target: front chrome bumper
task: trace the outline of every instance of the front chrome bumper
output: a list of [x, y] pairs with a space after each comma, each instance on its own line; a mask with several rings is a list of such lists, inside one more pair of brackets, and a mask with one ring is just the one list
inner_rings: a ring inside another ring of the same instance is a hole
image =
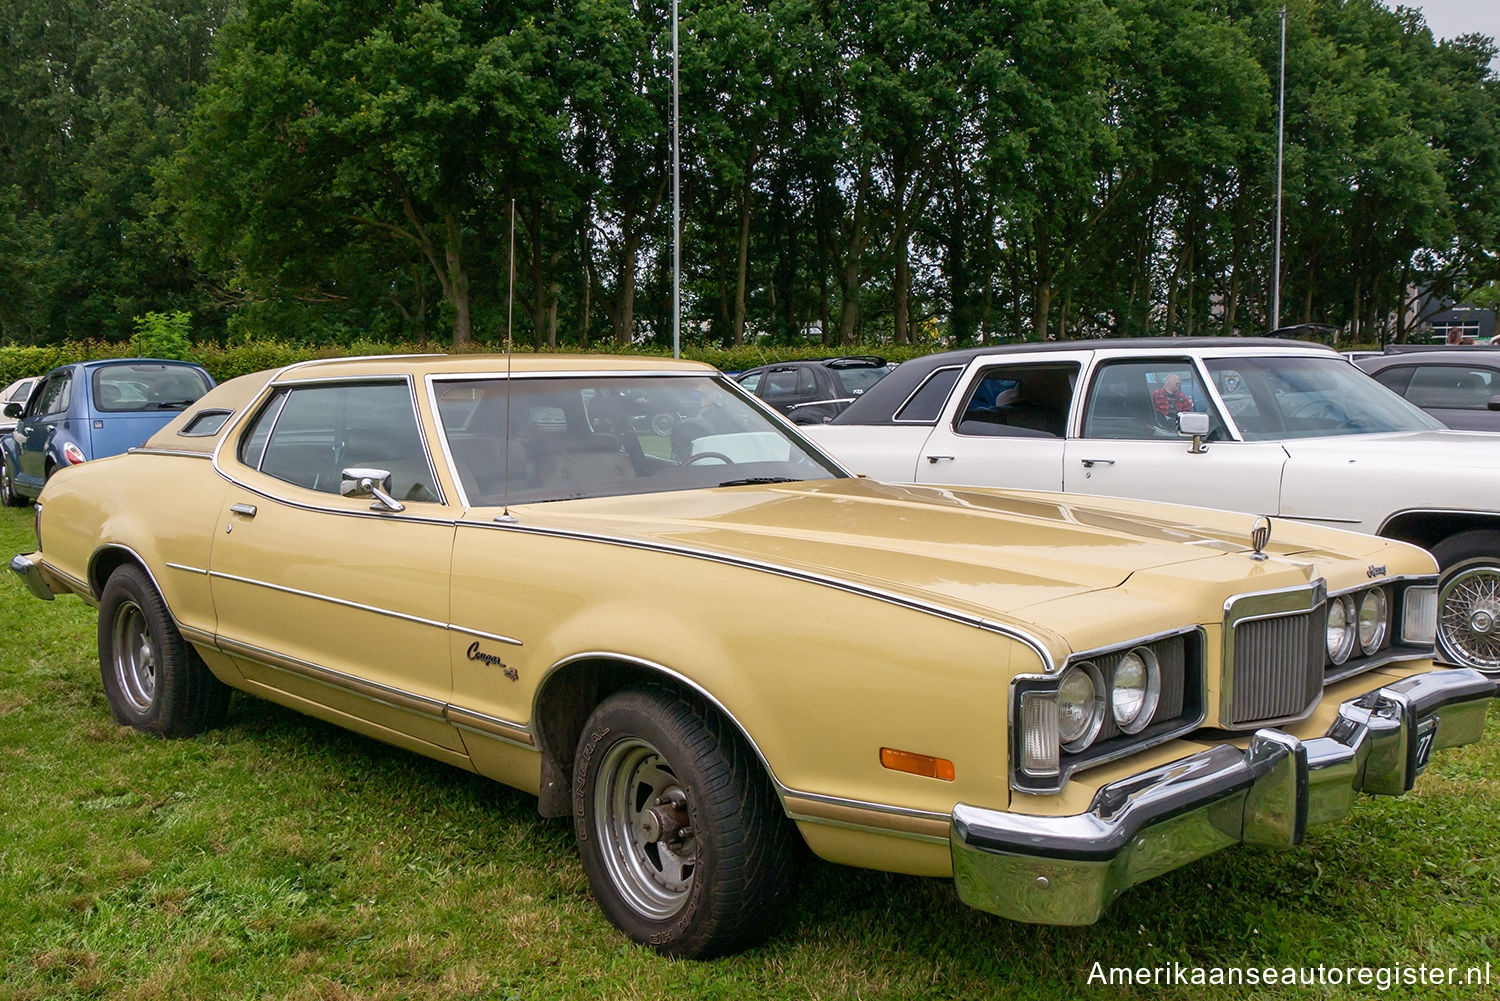
[[53, 600], [55, 593], [44, 576], [40, 564], [24, 554], [12, 558], [9, 566], [11, 571], [21, 578], [33, 595], [43, 600]]
[[1438, 669], [1393, 683], [1341, 704], [1337, 720], [1325, 736], [1304, 741], [1276, 729], [1257, 730], [1246, 749], [1222, 745], [1102, 787], [1086, 813], [1069, 816], [1033, 816], [957, 805], [951, 817], [950, 840], [955, 881], [960, 898], [971, 906], [1018, 921], [1067, 925], [1090, 925], [1123, 890], [1233, 844], [1291, 847], [1302, 842], [1307, 826], [1337, 819], [1348, 813], [1357, 792], [1397, 796], [1409, 790], [1433, 751], [1480, 740], [1496, 682], [1471, 669]]

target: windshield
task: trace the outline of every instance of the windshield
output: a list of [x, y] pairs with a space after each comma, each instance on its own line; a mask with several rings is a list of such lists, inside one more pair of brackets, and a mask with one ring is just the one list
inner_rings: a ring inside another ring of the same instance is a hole
[[497, 505], [803, 480], [831, 479], [843, 475], [805, 442], [713, 376], [601, 375], [582, 377], [515, 377], [507, 394], [507, 379], [488, 377], [436, 381], [434, 393], [446, 443], [470, 505]]
[[1205, 358], [1205, 363], [1229, 414], [1247, 441], [1258, 441], [1442, 429], [1443, 425], [1389, 390], [1342, 358], [1314, 356]]

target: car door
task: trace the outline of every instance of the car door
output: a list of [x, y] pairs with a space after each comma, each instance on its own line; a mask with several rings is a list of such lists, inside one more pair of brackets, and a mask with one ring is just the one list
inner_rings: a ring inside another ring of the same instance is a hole
[[760, 381], [757, 391], [763, 400], [785, 415], [798, 406], [816, 401], [819, 397], [816, 377], [808, 366], [789, 366], [769, 370]]
[[1444, 362], [1433, 364], [1389, 366], [1373, 375], [1381, 383], [1428, 412], [1449, 427], [1462, 430], [1500, 431], [1500, 414], [1489, 409], [1490, 400], [1500, 397], [1500, 370], [1480, 364]]
[[951, 396], [943, 414], [927, 440], [917, 464], [916, 481], [1045, 490], [1062, 490], [1066, 430], [1078, 379], [1089, 354], [1085, 352], [1048, 352], [1044, 357], [1020, 362], [1004, 357], [978, 358], [968, 366], [961, 383], [962, 389]]
[[74, 376], [70, 370], [62, 369], [50, 374], [41, 388], [35, 392], [13, 433], [18, 464], [16, 479], [32, 493], [38, 492], [45, 481], [48, 452], [59, 428], [68, 428], [68, 413], [74, 390]]
[[[1278, 513], [1282, 469], [1288, 456], [1279, 443], [1234, 441], [1220, 411], [1224, 399], [1209, 392], [1207, 380], [1192, 358], [1180, 356], [1102, 358], [1091, 371], [1082, 403], [1078, 435], [1068, 440], [1063, 466], [1065, 491], [1126, 497], [1268, 514]], [[1194, 453], [1191, 441], [1177, 433], [1176, 414], [1185, 411], [1208, 413], [1211, 430], [1201, 451]], [[1235, 392], [1239, 383], [1232, 378], [1217, 390]]]
[[[227, 439], [216, 460], [231, 482], [211, 556], [211, 578], [220, 647], [233, 655], [248, 681], [309, 711], [331, 708], [343, 724], [443, 757], [438, 749], [458, 752], [463, 744], [443, 716], [452, 686], [448, 636], [449, 584], [454, 515], [437, 483], [409, 381], [404, 380], [295, 385], [274, 390], [240, 434]], [[343, 472], [351, 468], [388, 471], [390, 504], [359, 490], [343, 496]]]

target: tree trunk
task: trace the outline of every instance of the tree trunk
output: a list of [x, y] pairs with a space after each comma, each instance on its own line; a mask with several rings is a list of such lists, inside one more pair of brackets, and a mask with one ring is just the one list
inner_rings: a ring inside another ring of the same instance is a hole
[[748, 249], [751, 225], [752, 208], [750, 180], [748, 170], [741, 184], [740, 199], [740, 221], [734, 309], [732, 326], [733, 344], [737, 347], [743, 345], [746, 311], [746, 294], [748, 263]]

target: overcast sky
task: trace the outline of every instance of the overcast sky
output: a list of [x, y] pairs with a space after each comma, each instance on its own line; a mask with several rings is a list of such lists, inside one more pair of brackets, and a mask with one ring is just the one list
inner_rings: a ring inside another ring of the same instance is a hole
[[[1400, 5], [1420, 8], [1429, 27], [1438, 38], [1452, 38], [1464, 34], [1477, 33], [1500, 39], [1500, 0], [1385, 0], [1387, 6], [1394, 7]], [[1491, 65], [1500, 71], [1500, 58]]]

